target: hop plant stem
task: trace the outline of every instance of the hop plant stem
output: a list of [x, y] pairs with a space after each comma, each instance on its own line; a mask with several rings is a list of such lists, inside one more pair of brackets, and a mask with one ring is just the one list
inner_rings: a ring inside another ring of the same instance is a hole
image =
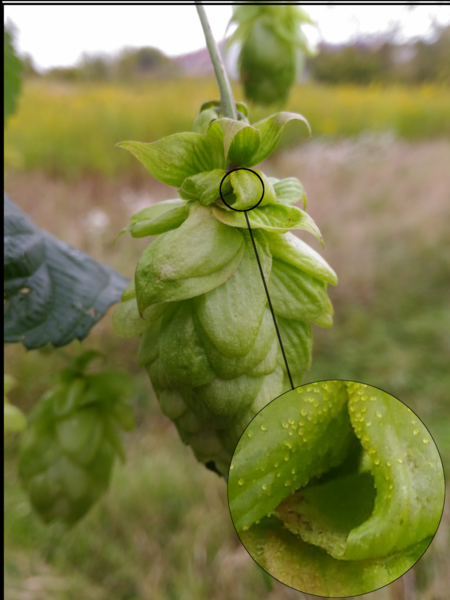
[[196, 7], [202, 26], [211, 60], [213, 64], [216, 77], [218, 82], [221, 98], [222, 109], [226, 117], [237, 120], [237, 113], [230, 83], [217, 45], [212, 33], [210, 25], [204, 8], [201, 2], [197, 2]]

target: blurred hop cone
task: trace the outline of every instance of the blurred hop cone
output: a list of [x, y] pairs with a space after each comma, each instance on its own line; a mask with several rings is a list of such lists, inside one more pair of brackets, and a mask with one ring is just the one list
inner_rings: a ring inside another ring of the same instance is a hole
[[25, 428], [26, 422], [25, 416], [19, 408], [11, 404], [7, 396], [10, 390], [14, 387], [16, 383], [13, 377], [7, 374], [4, 374], [4, 436], [21, 432]]
[[[86, 361], [82, 356], [74, 367], [68, 367], [60, 374], [58, 384], [42, 398], [29, 415], [27, 427], [21, 439], [19, 466], [19, 472], [32, 504], [46, 522], [58, 519], [70, 526], [82, 517], [108, 488], [113, 462], [117, 454], [123, 461], [125, 457], [120, 435], [120, 429], [131, 430], [134, 426], [134, 419], [131, 407], [123, 400], [129, 393], [130, 381], [128, 376], [115, 372], [103, 372], [96, 374], [85, 374], [80, 364]], [[93, 353], [84, 353], [90, 356], [86, 360], [91, 360]]]
[[[123, 337], [142, 336], [137, 361], [147, 370], [164, 414], [173, 420], [183, 441], [190, 445], [199, 461], [226, 476], [235, 446], [246, 425], [260, 409], [290, 386], [244, 214], [231, 209], [245, 210], [255, 205], [262, 195], [261, 183], [254, 173], [238, 169], [225, 178], [227, 165], [253, 167], [272, 153], [287, 121], [305, 119], [293, 113], [280, 113], [253, 125], [248, 125], [246, 105], [237, 102], [239, 121], [221, 117], [219, 101], [204, 104], [194, 124], [194, 132], [175, 134], [154, 143], [123, 142], [119, 145], [133, 153], [159, 181], [178, 188], [180, 198], [155, 204], [136, 213], [126, 229], [133, 237], [157, 236], [143, 252], [136, 269], [135, 278], [125, 290], [113, 317], [114, 329]], [[327, 328], [332, 325], [332, 307], [327, 294], [327, 283], [337, 284], [337, 276], [319, 254], [291, 233], [289, 229], [304, 229], [323, 241], [318, 228], [306, 212], [292, 204], [306, 200], [301, 182], [293, 178], [281, 180], [266, 177], [260, 170], [254, 169], [264, 182], [264, 196], [260, 205], [247, 212], [295, 385], [299, 385], [304, 371], [310, 367], [312, 341], [311, 322]]]
[[299, 76], [303, 67], [304, 55], [312, 53], [301, 27], [303, 23], [313, 24], [309, 16], [301, 7], [294, 5], [236, 5], [230, 23], [237, 23], [238, 27], [228, 41], [228, 45], [239, 40], [241, 47], [238, 62], [239, 73], [246, 97], [251, 101], [260, 105], [281, 104], [286, 101], [292, 87]]

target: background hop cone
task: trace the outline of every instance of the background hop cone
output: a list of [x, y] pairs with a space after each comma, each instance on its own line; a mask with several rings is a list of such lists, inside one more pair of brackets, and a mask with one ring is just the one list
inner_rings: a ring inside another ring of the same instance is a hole
[[[228, 203], [221, 201], [219, 188], [228, 164], [251, 167], [270, 155], [278, 142], [283, 127], [290, 120], [304, 118], [290, 113], [280, 113], [253, 125], [204, 113], [213, 110], [207, 102], [195, 123], [198, 132], [173, 135], [151, 144], [125, 142], [120, 145], [131, 151], [155, 177], [164, 183], [178, 187], [181, 199], [162, 202], [144, 209], [132, 217], [128, 230], [135, 238], [153, 234], [158, 236], [143, 252], [136, 269], [135, 278], [125, 290], [113, 317], [114, 328], [123, 337], [141, 336], [138, 361], [148, 372], [164, 414], [173, 420], [183, 441], [191, 446], [198, 459], [212, 469], [227, 475], [232, 454], [243, 430], [256, 413], [270, 401], [291, 388], [244, 213], [231, 210], [227, 205], [242, 209], [254, 206], [261, 196], [261, 183], [255, 175], [245, 170], [234, 171], [223, 181], [222, 192]], [[327, 283], [337, 284], [336, 275], [318, 253], [288, 231], [295, 228], [307, 230], [322, 241], [319, 230], [307, 213], [291, 204], [301, 200], [306, 204], [303, 187], [298, 180], [291, 178], [280, 181], [255, 170], [264, 182], [264, 198], [260, 205], [248, 212], [260, 262], [269, 290], [294, 384], [299, 386], [303, 372], [309, 368], [312, 344], [311, 322], [327, 327], [332, 324], [332, 308], [326, 292]]]
[[298, 6], [290, 5], [269, 6], [265, 5], [239, 5], [234, 8], [234, 12], [230, 23], [237, 23], [238, 27], [229, 40], [229, 44], [239, 40], [241, 47], [238, 62], [240, 77], [247, 98], [255, 103], [265, 105], [275, 103], [284, 103], [303, 66], [304, 53], [311, 53], [307, 40], [301, 28], [302, 23], [314, 24], [307, 13]]
[[84, 367], [95, 355], [89, 352], [78, 358], [73, 367], [66, 368], [61, 374], [59, 384], [42, 398], [29, 415], [27, 427], [21, 438], [19, 472], [32, 504], [46, 522], [57, 519], [71, 525], [81, 518], [108, 488], [112, 468], [116, 453], [123, 461], [125, 457], [119, 429], [131, 430], [134, 426], [134, 417], [130, 406], [125, 402], [124, 397], [129, 394], [130, 381], [126, 375], [115, 372], [104, 372], [97, 374], [83, 374]]
[[20, 409], [9, 402], [7, 395], [12, 388], [17, 384], [11, 375], [4, 374], [4, 434], [5, 436], [12, 433], [19, 433], [26, 427], [26, 420], [25, 416]]

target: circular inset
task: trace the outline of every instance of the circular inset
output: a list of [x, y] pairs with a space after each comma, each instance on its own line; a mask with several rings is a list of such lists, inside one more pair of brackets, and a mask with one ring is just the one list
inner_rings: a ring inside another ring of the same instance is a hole
[[240, 539], [254, 560], [272, 576], [287, 585], [305, 593], [329, 597], [353, 596], [371, 592], [392, 582], [412, 567], [425, 552], [437, 531], [443, 510], [445, 491], [443, 467], [437, 447], [425, 426], [409, 408], [391, 395], [371, 386], [354, 382], [334, 380], [308, 384], [285, 393], [262, 409], [247, 427], [237, 445], [229, 470], [228, 495], [231, 516]]
[[[231, 170], [222, 178], [219, 189], [220, 196], [225, 205], [232, 210], [236, 212], [247, 212], [257, 207], [262, 201], [264, 197], [265, 190], [263, 181], [261, 177], [257, 173], [251, 169], [242, 167], [240, 167]], [[225, 179], [234, 172], [240, 170], [245, 170], [250, 172], [257, 176], [261, 183], [262, 187], [262, 195], [260, 199], [255, 206], [245, 209], [238, 209], [234, 208], [227, 203], [224, 199], [222, 193], [222, 186]]]

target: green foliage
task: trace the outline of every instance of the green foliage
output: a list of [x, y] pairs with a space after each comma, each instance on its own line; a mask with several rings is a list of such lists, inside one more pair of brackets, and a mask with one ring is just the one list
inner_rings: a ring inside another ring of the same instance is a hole
[[308, 59], [308, 67], [313, 79], [319, 82], [338, 84], [349, 84], [366, 85], [372, 83], [390, 83], [419, 84], [433, 82], [448, 85], [450, 81], [450, 73], [448, 57], [450, 52], [450, 26], [436, 27], [432, 41], [419, 40], [405, 44], [396, 44], [389, 40], [364, 40], [337, 46], [322, 43], [319, 47], [317, 55]]
[[408, 65], [408, 71], [406, 77], [413, 81], [418, 83], [436, 81], [448, 85], [450, 84], [450, 68], [448, 58], [450, 51], [450, 24], [445, 27], [436, 27], [435, 38], [431, 43], [420, 40], [413, 45], [415, 56], [411, 65]]
[[64, 243], [36, 226], [5, 194], [4, 199], [4, 324], [4, 342], [22, 342], [27, 349], [39, 348], [49, 343], [55, 346], [63, 346], [76, 338], [83, 339], [103, 315], [111, 304], [118, 301], [127, 280], [113, 269], [98, 263], [88, 255]]
[[176, 74], [176, 68], [174, 62], [162, 53], [159, 49], [150, 47], [142, 47], [137, 50], [133, 49], [124, 49], [113, 63], [112, 70], [120, 79], [129, 79], [137, 77], [141, 77], [150, 74]]
[[374, 81], [380, 80], [377, 77], [386, 67], [385, 53], [389, 57], [392, 52], [392, 48], [386, 46], [381, 50], [375, 50], [369, 46], [361, 45], [352, 44], [337, 48], [323, 44], [319, 48], [318, 55], [310, 61], [312, 76], [316, 81], [332, 84], [349, 84], [366, 85]]
[[11, 32], [4, 26], [4, 126], [6, 126], [7, 119], [16, 111], [18, 98], [21, 90], [22, 80], [21, 76], [22, 68], [22, 62], [16, 54], [13, 44], [13, 37]]
[[[232, 208], [248, 209], [261, 199], [262, 187], [257, 176], [247, 171], [232, 172], [223, 187], [229, 206], [220, 200], [219, 187], [229, 158], [237, 166], [252, 165], [269, 156], [278, 143], [284, 125], [291, 120], [305, 118], [291, 113], [280, 113], [251, 126], [244, 122], [221, 118], [215, 103], [204, 105], [201, 113], [216, 112], [215, 120], [202, 122], [203, 133], [176, 134], [152, 144], [125, 141], [119, 145], [130, 150], [158, 180], [180, 188], [187, 217], [177, 228], [170, 219], [165, 221], [166, 229], [144, 250], [136, 268], [135, 285], [126, 289], [113, 319], [115, 330], [126, 338], [141, 334], [139, 362], [148, 372], [164, 413], [174, 421], [183, 440], [190, 445], [201, 462], [225, 475], [232, 452], [243, 429], [255, 413], [288, 385], [286, 368], [279, 349], [245, 216]], [[264, 277], [273, 286], [274, 310], [283, 320], [282, 326], [296, 333], [286, 337], [294, 371], [291, 375], [300, 383], [303, 371], [309, 367], [311, 348], [311, 321], [327, 326], [331, 325], [332, 308], [327, 296], [325, 279], [336, 283], [334, 272], [306, 245], [292, 243], [287, 232], [294, 228], [306, 230], [321, 238], [320, 232], [308, 214], [291, 204], [304, 198], [303, 186], [291, 177], [285, 184], [258, 172], [265, 184], [264, 200], [259, 207], [248, 212]], [[140, 223], [147, 223], [150, 233], [153, 213], [161, 218], [173, 211], [171, 201], [144, 210], [131, 218], [130, 233]], [[289, 293], [301, 293], [303, 301], [290, 308], [282, 298]], [[290, 290], [290, 277], [294, 277], [296, 289]], [[272, 259], [271, 244], [275, 246], [276, 259]], [[280, 272], [289, 270], [287, 280]]]
[[285, 102], [302, 68], [304, 54], [310, 52], [306, 38], [301, 28], [302, 23], [313, 23], [306, 12], [298, 6], [290, 5], [268, 5], [264, 3], [259, 5], [236, 5], [230, 23], [237, 23], [238, 27], [227, 43], [238, 41], [242, 44], [238, 60], [241, 81], [247, 98], [253, 102], [264, 105], [281, 104]]
[[[273, 401], [250, 423], [238, 444], [230, 466], [229, 489], [230, 511], [237, 530], [254, 558], [276, 578], [308, 593], [330, 595], [351, 595], [364, 593], [387, 584], [411, 567], [427, 548], [439, 525], [444, 503], [444, 478], [440, 456], [426, 428], [410, 409], [391, 396], [375, 388], [353, 382], [327, 381], [298, 388]], [[347, 564], [335, 580], [336, 562]], [[292, 536], [286, 535], [284, 527], [303, 542], [294, 546]], [[306, 545], [322, 548], [322, 552], [312, 551]]]
[[149, 77], [160, 77], [175, 76], [179, 73], [176, 63], [157, 48], [149, 47], [144, 47], [137, 49], [125, 48], [118, 55], [112, 56], [104, 54], [90, 54], [84, 53], [77, 65], [72, 67], [56, 67], [47, 70], [43, 76], [46, 80], [73, 81], [131, 81]]
[[86, 365], [96, 356], [95, 352], [87, 352], [81, 355], [60, 373], [55, 387], [38, 402], [29, 415], [26, 429], [21, 438], [19, 465], [19, 472], [32, 504], [46, 522], [58, 519], [71, 526], [81, 518], [107, 489], [115, 456], [126, 459], [120, 436], [120, 429], [131, 430], [134, 426], [134, 415], [125, 400], [130, 394], [130, 379], [120, 372], [105, 372], [94, 374], [85, 374]]

